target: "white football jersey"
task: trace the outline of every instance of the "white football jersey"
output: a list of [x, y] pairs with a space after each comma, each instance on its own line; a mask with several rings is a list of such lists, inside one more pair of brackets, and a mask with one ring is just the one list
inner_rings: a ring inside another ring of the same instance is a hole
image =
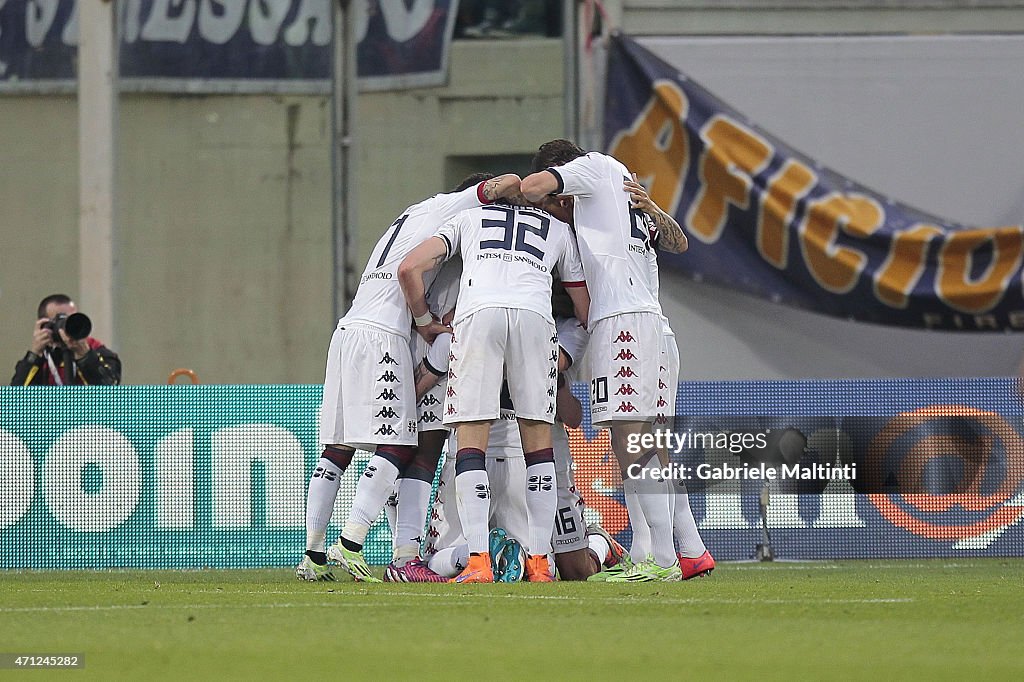
[[425, 297], [429, 311], [440, 318], [456, 307], [462, 271], [462, 261], [458, 258], [454, 258], [443, 264], [438, 270], [433, 282], [426, 291]]
[[589, 325], [591, 329], [598, 320], [618, 314], [636, 312], [660, 312], [656, 297], [650, 291], [648, 262], [649, 234], [641, 211], [631, 208], [629, 196], [623, 189], [623, 182], [631, 177], [625, 166], [612, 157], [592, 151], [561, 166], [548, 169], [560, 180], [556, 194], [574, 195], [574, 225], [591, 299]]
[[482, 308], [505, 308], [531, 310], [552, 321], [551, 293], [552, 289], [552, 270], [557, 266], [564, 286], [581, 286], [584, 282], [583, 270], [575, 240], [568, 225], [539, 209], [515, 207], [504, 205], [489, 205], [464, 211], [443, 225], [436, 235], [445, 241], [449, 257], [461, 252], [463, 265], [455, 323]]
[[[411, 250], [434, 234], [441, 225], [463, 210], [484, 204], [481, 183], [460, 192], [440, 194], [408, 207], [377, 242], [362, 274], [352, 306], [339, 323], [360, 323], [380, 328], [409, 338], [412, 326], [412, 319], [397, 277], [398, 266]], [[424, 278], [425, 288], [430, 288], [437, 271], [429, 271]]]
[[650, 278], [649, 282], [652, 294], [658, 306], [658, 311], [663, 323], [663, 333], [670, 336], [674, 337], [674, 333], [671, 328], [668, 318], [664, 314], [663, 310], [660, 303], [660, 275], [656, 249], [653, 245], [656, 234], [654, 227], [650, 223], [649, 217], [645, 215], [652, 237], [652, 244], [648, 254], [648, 261], [650, 273]]

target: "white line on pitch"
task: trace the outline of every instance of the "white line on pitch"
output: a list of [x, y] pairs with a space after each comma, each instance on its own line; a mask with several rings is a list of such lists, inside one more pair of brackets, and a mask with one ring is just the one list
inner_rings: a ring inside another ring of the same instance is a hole
[[[406, 593], [398, 592], [376, 592], [372, 594], [359, 594], [370, 598], [360, 602], [331, 603], [223, 604], [149, 604], [65, 606], [12, 607], [0, 608], [0, 614], [8, 613], [61, 612], [175, 609], [183, 610], [221, 608], [225, 609], [240, 608], [308, 608], [312, 607], [333, 608], [352, 606], [402, 606], [401, 600], [385, 601], [373, 598], [379, 596], [408, 598], [491, 599], [561, 601], [591, 603], [596, 602], [634, 604], [643, 604], [642, 595], [637, 598], [591, 596], [587, 597], [577, 597], [553, 595], [531, 595], [455, 594]], [[913, 598], [819, 599], [808, 598], [768, 599], [688, 598], [682, 599], [661, 598], [648, 602], [652, 604], [672, 604], [689, 605], [712, 604], [737, 604], [746, 605], [769, 604], [777, 605], [794, 604], [879, 604], [912, 603]]]

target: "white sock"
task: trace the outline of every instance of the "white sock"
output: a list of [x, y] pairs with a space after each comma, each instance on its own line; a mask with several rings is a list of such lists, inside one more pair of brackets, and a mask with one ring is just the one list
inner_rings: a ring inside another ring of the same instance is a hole
[[643, 492], [637, 496], [650, 530], [651, 546], [651, 553], [657, 566], [670, 567], [677, 562], [673, 537], [673, 518], [670, 503], [671, 491], [667, 482], [656, 477], [655, 472], [661, 468], [656, 453], [649, 453], [649, 457], [643, 468], [648, 471], [648, 479], [644, 481], [642, 486]]
[[458, 511], [464, 534], [467, 540], [470, 553], [485, 553], [489, 551], [488, 545], [490, 496], [488, 476], [485, 470], [473, 469], [456, 474], [455, 485]]
[[603, 536], [595, 533], [587, 536], [589, 548], [595, 554], [598, 559], [599, 563], [603, 566], [610, 550], [609, 544]]
[[443, 576], [449, 577], [453, 577], [459, 574], [468, 564], [469, 552], [468, 545], [463, 544], [439, 550], [428, 560], [428, 567], [435, 572]]
[[527, 486], [526, 495], [528, 526], [528, 536], [527, 551], [529, 555], [549, 554], [552, 550], [551, 541], [555, 516], [557, 512], [557, 491], [555, 483], [555, 470], [553, 462], [540, 462], [527, 467]]
[[393, 491], [386, 501], [384, 508], [385, 516], [390, 530], [395, 541], [397, 541], [397, 513], [399, 494], [400, 478]]
[[643, 562], [651, 553], [651, 540], [650, 531], [637, 493], [638, 481], [624, 477], [623, 486], [626, 507], [632, 532], [632, 539], [628, 552], [633, 562]]
[[342, 537], [349, 541], [362, 545], [370, 528], [375, 522], [394, 488], [399, 472], [397, 468], [388, 460], [378, 455], [373, 455], [358, 482], [354, 499], [348, 520], [343, 528]]
[[432, 484], [415, 478], [401, 478], [398, 482], [399, 489], [396, 526], [394, 538], [395, 552], [395, 559], [411, 558], [417, 556], [422, 542], [427, 511], [429, 504]]
[[679, 482], [674, 484], [674, 533], [679, 552], [683, 557], [692, 558], [697, 558], [703, 555], [707, 550], [698, 529], [689, 504], [687, 491], [684, 483]]
[[340, 485], [343, 471], [328, 459], [321, 457], [318, 462], [309, 482], [306, 503], [306, 549], [311, 551], [324, 552], [326, 533]]

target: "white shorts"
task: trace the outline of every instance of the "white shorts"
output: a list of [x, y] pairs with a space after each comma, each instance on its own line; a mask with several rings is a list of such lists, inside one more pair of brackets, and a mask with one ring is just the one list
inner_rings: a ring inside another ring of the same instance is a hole
[[[447, 430], [443, 423], [443, 415], [447, 385], [446, 377], [442, 377], [435, 385], [422, 396], [417, 403], [417, 416], [418, 430], [421, 432], [443, 430]], [[422, 361], [426, 354], [428, 345], [418, 333], [413, 333], [411, 340], [411, 350], [414, 369]]]
[[583, 513], [585, 509], [583, 498], [579, 494], [575, 486], [573, 470], [573, 462], [566, 433], [560, 423], [552, 428], [552, 436], [558, 501], [552, 540], [553, 553], [558, 554], [568, 553], [588, 547], [586, 535], [586, 524]]
[[672, 428], [673, 422], [676, 412], [676, 400], [678, 392], [679, 355], [674, 334], [665, 322], [665, 332], [662, 337], [662, 350], [659, 377], [659, 394], [655, 423], [656, 427]]
[[354, 448], [372, 451], [379, 445], [417, 445], [417, 418], [414, 380], [408, 340], [402, 336], [367, 326], [348, 324], [335, 329], [329, 348], [320, 416], [320, 444], [341, 444]]
[[[489, 523], [490, 528], [500, 527], [506, 530], [508, 536], [519, 540], [525, 548], [529, 531], [525, 496], [526, 484], [526, 466], [521, 451], [506, 454], [497, 449], [494, 454], [488, 453], [485, 462], [491, 493]], [[425, 560], [440, 550], [467, 543], [458, 512], [455, 490], [455, 456], [447, 456], [443, 467], [431, 513], [424, 556]]]
[[518, 418], [552, 423], [554, 419], [558, 352], [554, 323], [534, 311], [503, 308], [484, 308], [460, 320], [455, 326], [444, 420], [445, 424], [498, 419], [500, 409], [500, 396], [505, 367], [511, 368], [507, 377], [509, 392]]
[[591, 416], [594, 427], [607, 427], [611, 421], [652, 422], [658, 413], [659, 384], [662, 349], [662, 319], [657, 313], [643, 312], [621, 314], [599, 320], [592, 331], [588, 352], [591, 372]]

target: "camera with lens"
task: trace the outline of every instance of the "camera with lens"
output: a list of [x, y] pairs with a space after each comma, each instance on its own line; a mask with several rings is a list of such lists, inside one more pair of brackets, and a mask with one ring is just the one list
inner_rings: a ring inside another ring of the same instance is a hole
[[91, 320], [85, 314], [79, 313], [68, 315], [64, 313], [59, 313], [45, 324], [44, 328], [50, 330], [53, 343], [58, 346], [63, 346], [64, 343], [59, 331], [64, 330], [70, 339], [77, 341], [87, 338], [91, 332], [92, 328]]

